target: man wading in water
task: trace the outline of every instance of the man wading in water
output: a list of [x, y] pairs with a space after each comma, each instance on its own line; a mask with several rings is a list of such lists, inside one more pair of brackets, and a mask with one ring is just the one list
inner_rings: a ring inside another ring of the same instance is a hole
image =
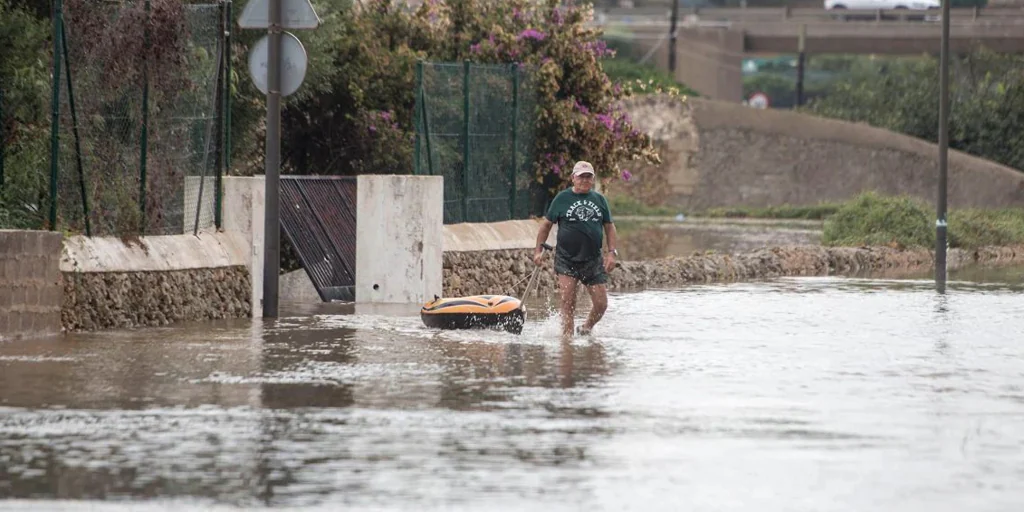
[[[553, 224], [559, 224], [555, 251], [554, 268], [557, 275], [561, 292], [561, 314], [563, 336], [573, 335], [575, 306], [579, 282], [587, 287], [591, 298], [592, 308], [587, 319], [577, 332], [583, 335], [588, 334], [602, 317], [607, 307], [606, 274], [614, 268], [616, 255], [616, 231], [606, 198], [601, 194], [592, 190], [596, 178], [593, 166], [586, 161], [579, 161], [574, 166], [572, 176], [572, 188], [560, 192], [553, 200], [539, 230], [533, 259], [537, 265], [541, 265], [543, 252], [542, 244], [546, 242]], [[608, 240], [608, 251], [602, 259], [603, 231]]]

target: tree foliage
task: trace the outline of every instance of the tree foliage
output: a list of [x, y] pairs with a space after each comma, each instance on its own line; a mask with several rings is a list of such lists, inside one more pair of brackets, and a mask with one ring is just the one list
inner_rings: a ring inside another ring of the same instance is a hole
[[[367, 0], [354, 5], [348, 0], [321, 0], [315, 4], [324, 22], [318, 31], [300, 34], [311, 58], [310, 70], [320, 68], [318, 76], [308, 78], [299, 94], [287, 101], [283, 119], [283, 163], [289, 172], [311, 174], [412, 173], [416, 61], [422, 60], [438, 62], [519, 63], [532, 71], [539, 98], [536, 128], [536, 179], [556, 188], [577, 158], [590, 160], [603, 178], [619, 176], [619, 164], [635, 159], [655, 164], [660, 161], [648, 136], [634, 129], [628, 115], [616, 105], [631, 89], [612, 83], [602, 69], [602, 59], [612, 54], [599, 38], [600, 31], [586, 26], [592, 15], [590, 6], [565, 5], [557, 0], [492, 2], [481, 0], [427, 0], [413, 11], [388, 0]], [[262, 107], [261, 97], [245, 86], [239, 109]], [[235, 118], [259, 122], [251, 111]]]
[[50, 33], [45, 20], [36, 17], [34, 13], [8, 0], [0, 0], [0, 86], [3, 96], [3, 111], [0, 117], [0, 146], [4, 151], [3, 186], [0, 190], [0, 228], [18, 228], [39, 227], [39, 198], [45, 188], [45, 167], [47, 155], [49, 73], [46, 68], [48, 59], [39, 57], [45, 54]]
[[[1000, 55], [981, 49], [951, 62], [950, 147], [1024, 171], [1024, 57], [1013, 55]], [[827, 95], [812, 102], [806, 110], [819, 115], [869, 124], [937, 143], [939, 95], [938, 62], [934, 57], [915, 58], [862, 59], [851, 68], [849, 78], [834, 85]]]

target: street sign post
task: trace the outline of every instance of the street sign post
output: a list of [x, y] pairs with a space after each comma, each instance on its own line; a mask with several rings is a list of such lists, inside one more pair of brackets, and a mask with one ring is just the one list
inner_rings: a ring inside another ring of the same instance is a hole
[[[307, 67], [308, 60], [304, 47], [297, 37], [288, 32], [283, 32], [281, 44], [281, 63], [280, 73], [281, 87], [280, 91], [282, 98], [295, 93], [303, 82]], [[264, 94], [268, 94], [269, 36], [265, 36], [254, 44], [250, 52], [249, 60], [250, 74], [255, 86]]]
[[767, 109], [770, 105], [769, 99], [765, 93], [757, 92], [752, 94], [748, 101], [748, 106], [758, 109]]
[[[281, 0], [281, 28], [287, 30], [309, 30], [318, 28], [321, 21], [308, 0]], [[243, 29], [270, 29], [269, 7], [268, 0], [251, 0], [246, 6], [239, 18], [239, 27]]]
[[280, 257], [280, 214], [279, 187], [281, 123], [281, 98], [295, 92], [303, 81], [308, 63], [306, 53], [300, 41], [286, 30], [316, 29], [321, 23], [308, 0], [250, 0], [239, 18], [239, 27], [243, 29], [267, 29], [267, 35], [255, 44], [249, 56], [250, 74], [256, 86], [267, 98], [265, 164], [265, 181], [264, 256], [262, 309], [264, 318], [277, 318], [278, 312]]

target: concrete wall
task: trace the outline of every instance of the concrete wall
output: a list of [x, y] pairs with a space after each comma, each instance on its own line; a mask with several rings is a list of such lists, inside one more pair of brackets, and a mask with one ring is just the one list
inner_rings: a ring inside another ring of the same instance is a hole
[[249, 270], [250, 279], [251, 317], [256, 318], [262, 317], [263, 279], [265, 227], [265, 180], [261, 177], [224, 177], [222, 181], [223, 189], [222, 218], [222, 228], [226, 232], [239, 234], [244, 241], [248, 255], [243, 262]]
[[356, 281], [355, 289], [356, 303], [422, 303], [442, 292], [443, 178], [438, 176], [378, 175], [363, 175], [358, 177], [357, 194]]
[[61, 310], [62, 296], [59, 263], [62, 235], [56, 232], [0, 230], [0, 342], [25, 337], [40, 337], [59, 333], [61, 329]]
[[251, 307], [251, 287], [248, 269], [250, 249], [244, 238], [236, 233], [201, 233], [200, 236], [184, 235], [146, 237], [127, 242], [119, 238], [74, 236], [66, 239], [59, 266], [63, 276], [64, 299], [61, 312], [63, 328], [68, 331], [167, 325], [174, 322], [250, 316]]
[[[636, 127], [652, 135], [663, 161], [660, 166], [630, 166], [635, 178], [631, 183], [609, 182], [609, 194], [626, 192], [650, 203], [672, 205], [683, 211], [697, 211], [711, 207], [797, 205], [846, 200], [868, 189], [887, 194], [908, 194], [934, 203], [938, 179], [937, 146], [925, 141], [873, 127], [779, 110], [758, 110], [730, 103], [691, 98], [684, 102], [664, 96], [642, 96], [627, 101], [625, 105]], [[951, 150], [949, 154], [949, 203], [951, 208], [1024, 206], [1024, 173], [986, 160]]]
[[[738, 103], [743, 100], [742, 61], [744, 57], [744, 33], [742, 29], [679, 26], [677, 33], [675, 78], [707, 98]], [[667, 31], [667, 27], [643, 28], [638, 27], [634, 30], [640, 38], [633, 41], [633, 57], [638, 59], [648, 54], [651, 49], [657, 47], [647, 61], [662, 70], [668, 71], [669, 41], [660, 39]]]

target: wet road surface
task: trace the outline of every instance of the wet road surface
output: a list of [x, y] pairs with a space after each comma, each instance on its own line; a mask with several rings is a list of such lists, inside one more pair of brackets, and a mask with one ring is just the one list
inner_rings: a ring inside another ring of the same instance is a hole
[[0, 343], [0, 499], [0, 510], [202, 510], [270, 507], [327, 510], [536, 510], [1019, 511], [1024, 503], [1024, 321], [1020, 285], [952, 283], [948, 295], [936, 295], [930, 282], [812, 278], [612, 294], [608, 315], [591, 336], [561, 342], [549, 300], [530, 304], [530, 317], [522, 336], [483, 331], [441, 332], [424, 328], [413, 307], [368, 308], [330, 305], [301, 311], [273, 322], [228, 321], [153, 329], [72, 335], [55, 339]]

